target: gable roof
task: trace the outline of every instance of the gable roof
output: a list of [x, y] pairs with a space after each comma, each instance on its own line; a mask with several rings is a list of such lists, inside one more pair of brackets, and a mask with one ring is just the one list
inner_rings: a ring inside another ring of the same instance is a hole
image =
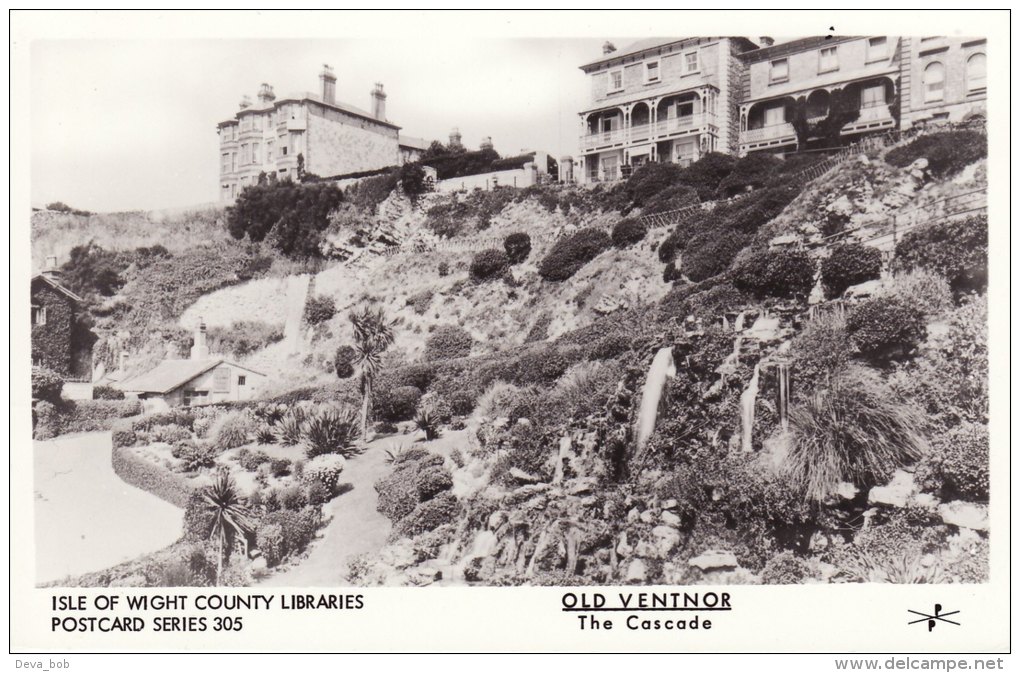
[[240, 118], [247, 114], [252, 114], [264, 112], [278, 108], [287, 103], [307, 101], [325, 107], [335, 109], [377, 124], [395, 129], [401, 129], [398, 125], [383, 119], [379, 119], [367, 111], [356, 106], [341, 101], [327, 102], [318, 94], [306, 91], [294, 93], [269, 101], [260, 101], [252, 104], [236, 112], [234, 116], [218, 123], [218, 127], [239, 123]]
[[121, 382], [116, 386], [122, 390], [132, 392], [166, 394], [182, 386], [190, 381], [222, 364], [226, 364], [235, 367], [260, 375], [265, 375], [253, 369], [229, 361], [224, 358], [214, 358], [210, 360], [195, 360], [171, 359], [165, 360], [149, 371]]
[[41, 281], [45, 283], [53, 289], [61, 293], [73, 301], [81, 304], [84, 300], [79, 296], [54, 280], [54, 279], [45, 274], [38, 274], [33, 276], [31, 281], [33, 285], [38, 281]]
[[[598, 66], [612, 61], [655, 49], [660, 49], [669, 45], [677, 44], [690, 40], [711, 40], [724, 39], [720, 37], [712, 37], [714, 38], [690, 36], [686, 37], [655, 37], [638, 40], [621, 49], [603, 55], [599, 58], [579, 67], [586, 72]], [[757, 45], [746, 38], [740, 37], [729, 37], [737, 42], [744, 51], [757, 49]]]

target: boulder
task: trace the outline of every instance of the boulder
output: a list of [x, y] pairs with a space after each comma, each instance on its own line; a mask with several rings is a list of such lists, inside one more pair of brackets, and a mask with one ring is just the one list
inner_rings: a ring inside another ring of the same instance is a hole
[[715, 570], [730, 569], [736, 568], [739, 565], [735, 556], [732, 552], [720, 550], [706, 550], [699, 555], [689, 560], [688, 564], [693, 567], [697, 567], [704, 572]]
[[625, 579], [628, 582], [636, 583], [645, 581], [647, 577], [647, 566], [641, 559], [635, 558], [630, 561], [627, 568]]
[[652, 534], [655, 538], [655, 544], [657, 555], [661, 557], [665, 557], [677, 547], [680, 541], [680, 534], [676, 529], [669, 526], [662, 525], [656, 527], [652, 530]]
[[852, 500], [857, 496], [859, 489], [851, 483], [845, 481], [838, 484], [834, 493], [844, 500]]
[[883, 287], [884, 283], [881, 279], [875, 279], [849, 287], [844, 293], [844, 298], [849, 299], [861, 299], [870, 297]]
[[870, 490], [868, 497], [869, 504], [879, 504], [902, 508], [906, 506], [909, 499], [915, 488], [913, 475], [902, 470], [896, 470], [891, 480], [886, 486], [874, 487]]
[[596, 478], [590, 477], [584, 477], [571, 480], [567, 485], [566, 492], [571, 495], [580, 495], [589, 494], [593, 492], [597, 482]]
[[662, 501], [660, 506], [663, 510], [667, 510], [676, 508], [679, 504], [676, 498], [670, 498]]
[[980, 531], [987, 531], [989, 528], [988, 509], [987, 505], [958, 501], [954, 501], [939, 506], [938, 510], [945, 524]]
[[644, 511], [639, 514], [639, 519], [642, 523], [651, 524], [654, 520], [654, 514], [649, 510]]
[[679, 528], [681, 523], [681, 518], [676, 514], [665, 509], [661, 514], [660, 517], [663, 523], [674, 528]]
[[251, 564], [251, 568], [252, 572], [257, 573], [265, 572], [268, 566], [267, 562], [264, 556], [259, 556], [253, 560]]
[[634, 507], [628, 511], [626, 518], [628, 523], [634, 523], [638, 521], [640, 516], [640, 512], [638, 508]]
[[512, 467], [509, 471], [510, 476], [517, 481], [524, 484], [535, 484], [541, 482], [541, 478], [530, 474], [516, 467]]

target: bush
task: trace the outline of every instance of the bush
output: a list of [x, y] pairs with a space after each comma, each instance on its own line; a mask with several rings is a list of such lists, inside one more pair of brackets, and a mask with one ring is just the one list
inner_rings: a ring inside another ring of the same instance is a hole
[[333, 297], [326, 295], [316, 295], [307, 298], [304, 309], [303, 317], [306, 324], [313, 326], [327, 321], [333, 318], [336, 312], [336, 305]]
[[677, 164], [666, 162], [651, 162], [643, 165], [634, 171], [626, 183], [626, 188], [631, 200], [631, 207], [640, 207], [661, 192], [676, 185], [684, 173], [684, 169]]
[[809, 294], [814, 283], [815, 263], [808, 253], [802, 250], [781, 249], [779, 250], [764, 250], [754, 253], [738, 263], [734, 271], [734, 284], [736, 288], [747, 291], [759, 296], [790, 297], [800, 296], [805, 297]]
[[768, 561], [761, 573], [762, 583], [768, 585], [783, 585], [800, 584], [811, 575], [810, 567], [806, 561], [793, 555], [791, 551], [786, 551]]
[[116, 423], [112, 429], [112, 443], [113, 447], [128, 447], [132, 446], [136, 443], [137, 439], [134, 429], [130, 423]]
[[444, 260], [439, 263], [437, 267], [437, 272], [440, 277], [445, 277], [449, 275], [450, 271], [449, 263]]
[[899, 357], [909, 353], [924, 339], [926, 331], [925, 317], [921, 309], [914, 305], [892, 297], [880, 297], [867, 300], [853, 307], [847, 315], [846, 326], [847, 332], [855, 348], [865, 357], [878, 362]]
[[532, 247], [530, 236], [526, 233], [520, 232], [516, 232], [507, 236], [504, 240], [504, 248], [510, 264], [515, 265], [524, 262], [530, 254]]
[[426, 441], [431, 441], [438, 438], [440, 432], [438, 419], [434, 413], [428, 409], [419, 409], [414, 416], [414, 421], [417, 428], [425, 433]]
[[334, 367], [338, 378], [345, 379], [349, 378], [354, 375], [355, 371], [354, 366], [354, 361], [356, 357], [356, 351], [352, 346], [344, 344], [338, 347], [334, 356]]
[[284, 446], [293, 446], [298, 444], [302, 441], [303, 435], [303, 427], [305, 419], [305, 414], [303, 408], [299, 407], [295, 407], [275, 425], [275, 431], [278, 443]]
[[191, 439], [192, 435], [191, 431], [181, 426], [175, 424], [155, 425], [150, 432], [149, 439], [153, 442], [160, 442], [170, 444], [174, 444]]
[[270, 459], [270, 472], [275, 477], [281, 477], [290, 474], [292, 470], [292, 461], [286, 458]]
[[236, 321], [228, 327], [213, 327], [208, 330], [208, 341], [211, 352], [220, 353], [228, 353], [237, 358], [243, 358], [274, 343], [281, 341], [284, 336], [282, 326], [268, 324], [263, 321]]
[[306, 490], [297, 484], [293, 484], [280, 489], [278, 495], [278, 499], [282, 510], [299, 511], [308, 505], [308, 495]]
[[479, 416], [489, 418], [511, 418], [517, 410], [530, 406], [535, 398], [535, 393], [533, 389], [520, 387], [503, 381], [496, 381], [479, 397], [475, 410]]
[[766, 153], [753, 153], [737, 160], [731, 172], [719, 183], [718, 190], [719, 196], [726, 198], [742, 192], [761, 187], [771, 181], [781, 168], [783, 161], [773, 155]]
[[254, 423], [251, 417], [246, 413], [238, 411], [232, 411], [224, 414], [214, 421], [210, 429], [210, 434], [213, 445], [221, 451], [241, 446], [250, 442], [255, 429]]
[[396, 454], [393, 463], [393, 471], [374, 485], [378, 495], [377, 509], [395, 523], [411, 513], [419, 503], [418, 482], [421, 475], [434, 468], [440, 468], [444, 462], [442, 458], [419, 447], [407, 449]]
[[721, 274], [728, 269], [736, 256], [750, 241], [750, 235], [734, 231], [704, 231], [693, 236], [684, 251], [681, 269], [682, 273], [693, 282], [700, 282]]
[[186, 508], [193, 491], [187, 480], [163, 467], [139, 457], [126, 447], [115, 444], [111, 454], [111, 461], [114, 472], [125, 482], [148, 492], [180, 508]]
[[358, 421], [356, 412], [349, 407], [338, 408], [329, 406], [320, 408], [307, 419], [303, 426], [302, 440], [305, 445], [305, 455], [310, 458], [324, 454], [336, 453], [346, 457], [356, 454], [353, 444], [357, 436]]
[[811, 397], [806, 403], [793, 406], [790, 411], [792, 439], [786, 463], [791, 475], [810, 499], [821, 500], [830, 494], [841, 481], [849, 481], [864, 489], [887, 482], [894, 470], [920, 458], [927, 449], [923, 431], [925, 426], [924, 416], [889, 390], [875, 373], [862, 367], [851, 367], [832, 380], [827, 388]]
[[677, 184], [665, 189], [649, 199], [641, 209], [642, 215], [649, 215], [682, 209], [700, 202], [697, 190], [687, 185]]
[[270, 512], [260, 523], [256, 531], [256, 545], [263, 553], [269, 566], [274, 566], [289, 555], [300, 552], [309, 544], [314, 537], [319, 525], [319, 514], [310, 507], [297, 511], [284, 509]]
[[686, 168], [680, 176], [682, 184], [690, 186], [696, 190], [699, 200], [706, 201], [715, 199], [720, 184], [732, 171], [737, 159], [731, 155], [714, 152], [706, 155]]
[[981, 215], [965, 219], [945, 221], [926, 225], [908, 232], [896, 246], [895, 268], [900, 270], [925, 269], [939, 274], [946, 278], [954, 292], [983, 291], [987, 285], [988, 247], [987, 216]]
[[469, 270], [470, 278], [476, 282], [482, 282], [503, 276], [510, 265], [510, 260], [505, 252], [497, 249], [488, 249], [477, 253], [472, 260]]
[[451, 405], [446, 398], [435, 391], [429, 391], [422, 396], [419, 402], [418, 411], [426, 411], [434, 417], [438, 423], [442, 424], [449, 423], [454, 412]]
[[212, 468], [215, 464], [215, 459], [218, 454], [217, 448], [210, 443], [200, 440], [193, 440], [187, 439], [173, 446], [172, 455], [182, 461], [182, 470], [186, 472], [193, 472], [203, 468]]
[[932, 272], [921, 269], [912, 271], [894, 276], [891, 283], [886, 284], [875, 293], [875, 297], [893, 297], [904, 303], [911, 303], [918, 307], [929, 321], [933, 318], [941, 315], [953, 307], [953, 296], [949, 285], [945, 278]]
[[419, 502], [423, 502], [433, 498], [443, 492], [451, 489], [453, 485], [452, 475], [446, 468], [441, 465], [433, 465], [424, 469], [419, 472], [415, 481], [415, 488]]
[[605, 232], [598, 229], [588, 228], [579, 231], [570, 236], [558, 240], [548, 254], [542, 261], [539, 268], [539, 274], [544, 280], [552, 282], [560, 282], [568, 279], [602, 252], [610, 247], [611, 239]]
[[93, 400], [122, 400], [126, 398], [124, 392], [107, 385], [98, 385], [93, 387]]
[[647, 233], [647, 226], [640, 220], [627, 218], [617, 222], [612, 231], [611, 237], [614, 246], [618, 248], [623, 249], [638, 243], [643, 240]]
[[453, 359], [467, 357], [470, 353], [474, 342], [470, 334], [464, 328], [454, 325], [443, 325], [436, 328], [430, 335], [426, 341], [423, 359], [430, 361]]
[[840, 297], [851, 286], [879, 278], [881, 274], [882, 260], [881, 252], [876, 248], [857, 243], [851, 243], [834, 246], [828, 257], [822, 260], [820, 267], [822, 281], [827, 298]]
[[933, 437], [931, 450], [920, 463], [916, 472], [916, 481], [922, 490], [937, 494], [942, 501], [961, 500], [987, 502], [989, 497], [989, 436], [987, 426], [971, 423], [963, 424]]
[[307, 484], [321, 484], [330, 496], [337, 493], [340, 476], [345, 468], [346, 460], [342, 455], [330, 454], [324, 454], [311, 459], [305, 464], [302, 479]]
[[414, 414], [422, 394], [419, 388], [412, 386], [400, 386], [392, 389], [378, 389], [374, 397], [373, 404], [376, 416], [380, 420], [388, 422], [398, 422], [410, 420]]
[[413, 537], [435, 529], [444, 524], [454, 522], [460, 510], [458, 499], [450, 493], [445, 492], [430, 500], [420, 503], [409, 515], [405, 517], [395, 526], [391, 537], [395, 539], [401, 537]]
[[329, 225], [329, 214], [337, 208], [343, 200], [343, 192], [332, 182], [318, 182], [300, 183], [287, 180], [282, 180], [246, 187], [227, 211], [227, 224], [229, 233], [236, 239], [246, 238], [253, 242], [258, 242], [268, 238], [270, 244], [286, 255], [297, 258], [320, 257], [320, 235]]
[[238, 464], [245, 470], [251, 472], [257, 471], [262, 464], [270, 462], [271, 460], [270, 456], [263, 451], [252, 451], [243, 447], [237, 454]]
[[[136, 415], [141, 412], [141, 403], [137, 400], [63, 400], [56, 404], [41, 400], [35, 405], [36, 429], [36, 439], [48, 439], [59, 435], [71, 433], [103, 431], [112, 429], [119, 419]], [[153, 441], [174, 441], [157, 438]], [[190, 432], [184, 431], [186, 437], [190, 437]]]
[[817, 317], [809, 322], [791, 343], [792, 369], [794, 379], [808, 387], [826, 384], [830, 378], [845, 368], [851, 359], [852, 347], [846, 328], [845, 316], [836, 312], [830, 312]]
[[903, 146], [895, 148], [887, 153], [885, 161], [893, 166], [902, 167], [908, 166], [918, 159], [923, 158], [928, 160], [928, 172], [938, 178], [947, 177], [959, 172], [968, 165], [987, 156], [987, 138], [983, 133], [965, 130], [956, 130], [925, 135]]
[[61, 400], [61, 393], [64, 382], [63, 378], [56, 372], [46, 368], [37, 366], [32, 366], [32, 397], [35, 399], [44, 400], [53, 403], [59, 403]]

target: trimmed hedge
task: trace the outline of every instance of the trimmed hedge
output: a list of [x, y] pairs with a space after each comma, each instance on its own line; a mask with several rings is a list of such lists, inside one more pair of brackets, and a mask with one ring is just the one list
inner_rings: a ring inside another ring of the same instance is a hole
[[496, 249], [486, 249], [476, 254], [472, 260], [469, 271], [471, 278], [477, 282], [482, 282], [493, 279], [502, 277], [510, 265], [510, 260], [504, 251]]
[[894, 297], [880, 297], [868, 300], [854, 307], [847, 315], [846, 328], [853, 344], [862, 355], [870, 359], [881, 361], [894, 358], [910, 352], [926, 337], [926, 324], [924, 314], [920, 308]]
[[48, 402], [37, 403], [37, 422], [35, 430], [35, 439], [47, 439], [69, 433], [104, 431], [111, 430], [118, 420], [140, 414], [142, 410], [141, 403], [137, 400], [64, 400], [55, 405]]
[[112, 465], [115, 473], [125, 482], [142, 489], [169, 503], [185, 509], [194, 489], [188, 484], [185, 478], [162, 467], [139, 458], [128, 448], [114, 444], [111, 454]]
[[566, 280], [573, 276], [577, 271], [601, 253], [610, 247], [611, 241], [609, 235], [598, 229], [589, 228], [581, 230], [566, 238], [559, 239], [541, 263], [539, 269], [539, 274], [545, 281], [558, 282]]
[[881, 252], [876, 248], [857, 243], [848, 243], [833, 247], [829, 256], [820, 262], [821, 276], [827, 298], [839, 297], [851, 286], [879, 278], [881, 274], [882, 259]]
[[739, 263], [734, 271], [734, 284], [736, 288], [753, 293], [758, 296], [791, 297], [808, 295], [814, 283], [815, 262], [805, 250], [786, 250], [763, 250], [753, 254]]
[[519, 264], [526, 260], [530, 254], [532, 247], [530, 236], [526, 233], [520, 232], [516, 232], [507, 236], [504, 240], [504, 249], [511, 265]]
[[647, 226], [640, 220], [627, 218], [619, 221], [613, 228], [611, 237], [614, 246], [621, 249], [629, 247], [642, 241], [645, 237], [647, 233]]
[[64, 382], [63, 377], [56, 372], [43, 367], [32, 366], [32, 398], [43, 400], [50, 402], [57, 403], [61, 401], [61, 393]]
[[400, 422], [409, 420], [413, 417], [422, 393], [419, 388], [412, 386], [401, 386], [391, 389], [377, 389], [373, 397], [373, 406], [375, 413], [375, 417], [379, 420], [387, 422]]

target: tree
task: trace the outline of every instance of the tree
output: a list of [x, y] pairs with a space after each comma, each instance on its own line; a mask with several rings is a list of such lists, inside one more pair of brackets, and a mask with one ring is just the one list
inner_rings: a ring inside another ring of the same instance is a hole
[[798, 98], [794, 103], [791, 123], [797, 136], [798, 150], [805, 150], [809, 138], [816, 137], [824, 140], [826, 148], [840, 145], [842, 127], [860, 117], [860, 95], [857, 88], [849, 89], [835, 89], [829, 94], [828, 113], [824, 118], [812, 123], [808, 121], [809, 105], [806, 97]]
[[349, 316], [354, 332], [354, 348], [355, 352], [354, 363], [359, 375], [359, 383], [363, 397], [362, 410], [362, 430], [363, 440], [367, 442], [368, 436], [368, 424], [372, 401], [372, 386], [381, 367], [381, 355], [394, 341], [393, 323], [387, 320], [381, 307], [373, 308], [366, 306], [358, 310], [352, 311]]
[[222, 576], [224, 559], [239, 535], [247, 549], [248, 537], [254, 530], [254, 524], [249, 511], [242, 501], [236, 483], [226, 470], [221, 470], [211, 485], [205, 487], [202, 494], [206, 511], [211, 517], [212, 522], [209, 533], [210, 539], [216, 539], [218, 546], [217, 571], [217, 585]]
[[402, 165], [398, 172], [398, 177], [399, 183], [404, 193], [410, 198], [414, 200], [426, 191], [426, 175], [423, 167], [418, 163], [409, 163]]

